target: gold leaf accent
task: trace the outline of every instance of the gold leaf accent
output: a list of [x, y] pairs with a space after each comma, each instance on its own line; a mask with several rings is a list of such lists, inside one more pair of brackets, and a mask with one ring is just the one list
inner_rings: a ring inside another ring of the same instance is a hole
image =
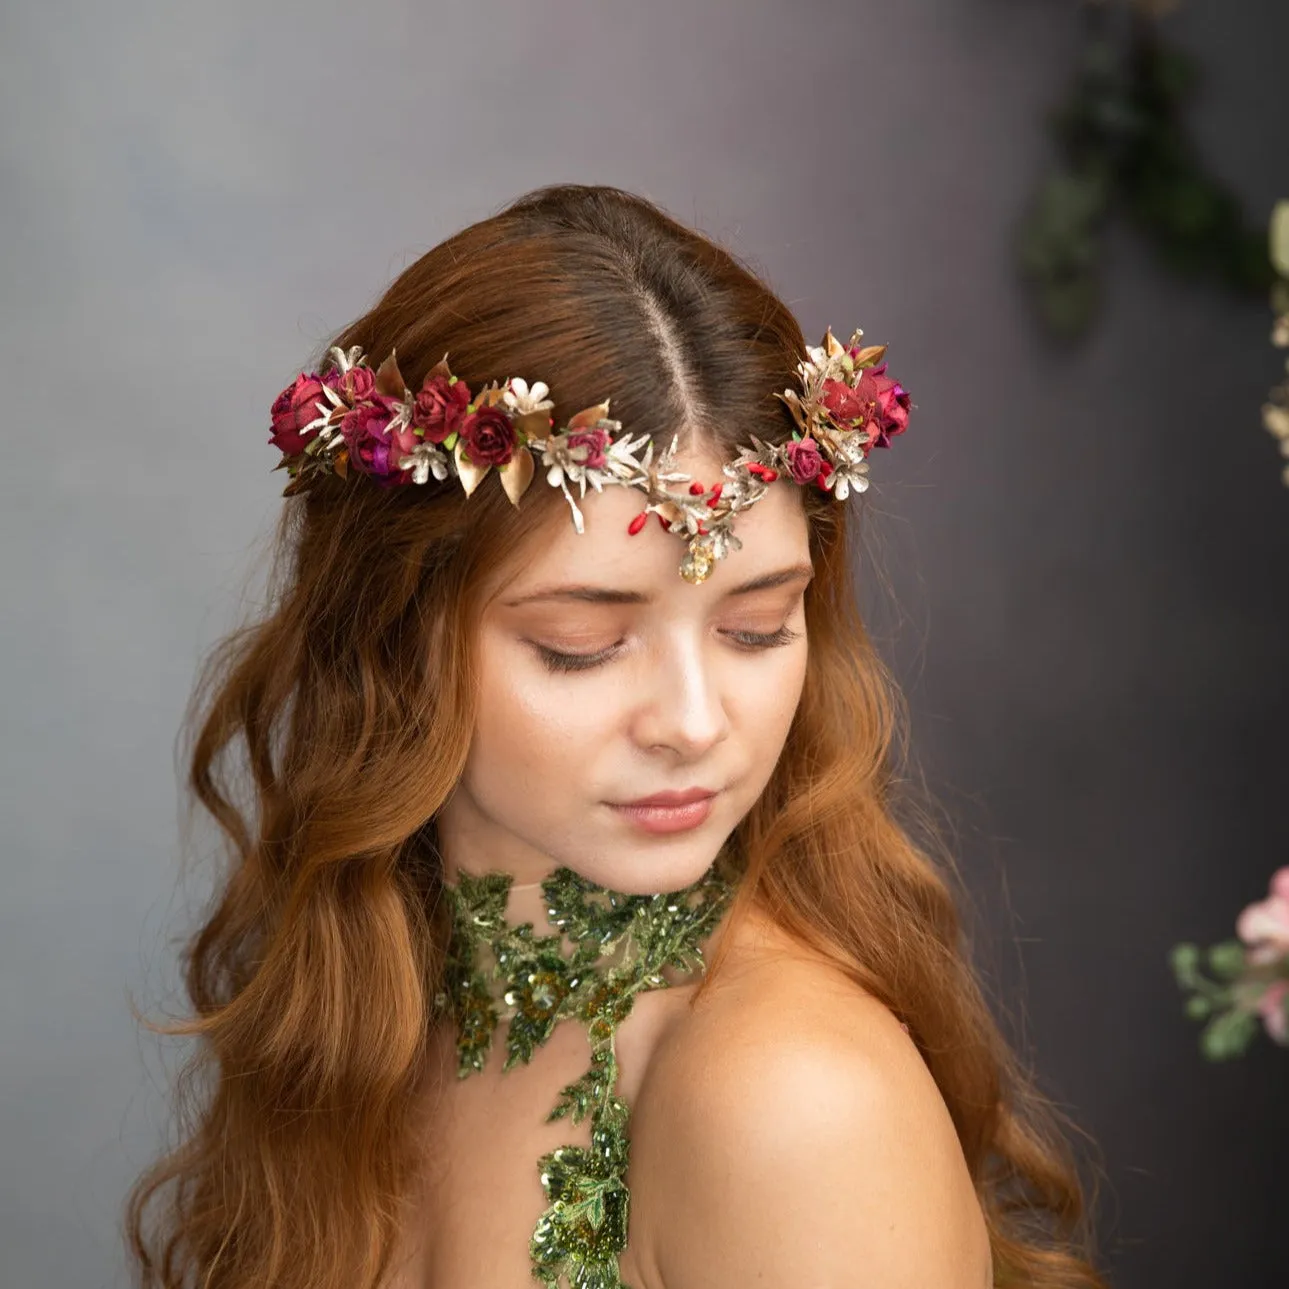
[[476, 408], [484, 406], [494, 406], [502, 402], [504, 398], [504, 389], [498, 381], [494, 381], [479, 393], [475, 400]]
[[478, 486], [491, 467], [487, 465], [480, 466], [471, 461], [466, 452], [464, 439], [458, 439], [454, 452], [458, 475], [468, 498]]
[[540, 411], [517, 413], [511, 417], [512, 423], [516, 430], [528, 438], [538, 438], [545, 437], [547, 431], [550, 427], [551, 421], [546, 412]]
[[532, 453], [527, 448], [517, 447], [511, 461], [497, 468], [505, 491], [513, 505], [518, 506], [520, 498], [530, 485], [535, 474], [535, 466]]
[[712, 570], [713, 560], [708, 552], [700, 548], [696, 548], [691, 544], [687, 554], [680, 566], [679, 570], [683, 579], [692, 584], [697, 584], [706, 580]]
[[841, 436], [827, 423], [822, 421], [815, 427], [813, 436], [817, 444], [834, 454], [838, 452], [841, 442]]
[[821, 346], [829, 358], [837, 358], [846, 352], [846, 348], [833, 336], [830, 327], [826, 331], [824, 338], [821, 342]]
[[348, 447], [338, 451], [332, 462], [334, 472], [343, 479], [347, 478], [348, 468]]
[[444, 357], [431, 368], [426, 377], [426, 381], [439, 376], [448, 378], [452, 375], [447, 362], [447, 352]]
[[381, 364], [377, 371], [374, 382], [376, 392], [384, 396], [398, 399], [402, 399], [406, 387], [396, 360], [395, 353], [392, 349], [390, 354]]
[[607, 419], [609, 408], [609, 400], [605, 399], [602, 403], [583, 409], [575, 414], [569, 421], [567, 428], [571, 430], [595, 427], [601, 419]]
[[800, 399], [795, 391], [788, 389], [782, 394], [773, 395], [787, 405], [798, 427], [803, 433], [808, 431], [808, 420]]
[[868, 346], [861, 349], [855, 359], [856, 366], [861, 367], [875, 366], [880, 363], [887, 350], [887, 345]]

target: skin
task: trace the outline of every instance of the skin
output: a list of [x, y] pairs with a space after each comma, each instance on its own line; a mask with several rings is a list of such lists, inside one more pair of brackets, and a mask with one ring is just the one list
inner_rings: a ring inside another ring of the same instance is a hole
[[[677, 572], [685, 543], [651, 521], [634, 537], [626, 529], [642, 502], [636, 490], [612, 488], [585, 498], [586, 532], [578, 536], [565, 513], [496, 575], [476, 646], [482, 691], [472, 746], [462, 779], [437, 818], [448, 878], [500, 869], [514, 874], [506, 917], [549, 934], [539, 881], [561, 864], [613, 889], [636, 894], [680, 889], [700, 878], [764, 787], [780, 755], [798, 704], [807, 665], [803, 596], [810, 577], [808, 530], [796, 485], [780, 481], [736, 523], [742, 547], [719, 562], [706, 582], [691, 586]], [[642, 994], [617, 1035], [621, 1093], [632, 1106], [632, 1236], [621, 1265], [624, 1281], [645, 1289], [719, 1289], [756, 1283], [830, 1286], [862, 1282], [897, 1289], [975, 1289], [992, 1284], [986, 1228], [948, 1111], [913, 1042], [886, 1008], [759, 915], [747, 921], [717, 990], [704, 1010], [689, 1011], [686, 985]], [[525, 1243], [508, 1238], [532, 1221], [536, 1199], [528, 1160], [572, 1138], [569, 1125], [539, 1122], [557, 1089], [585, 1068], [585, 1041], [575, 1027], [561, 1027], [531, 1063], [501, 1074], [499, 1048], [483, 1075], [455, 1079], [454, 1034], [445, 1028], [434, 1049], [426, 1137], [447, 1172], [423, 1200], [426, 1213], [441, 1213], [457, 1195], [488, 1191], [491, 1203], [468, 1218], [469, 1234], [452, 1226], [437, 1252], [418, 1245], [435, 1223], [413, 1224], [406, 1267], [396, 1289], [421, 1289], [487, 1263], [492, 1284], [530, 1282]], [[709, 817], [693, 830], [663, 835], [646, 833], [609, 804], [696, 785], [719, 790]], [[719, 460], [691, 454], [678, 465], [699, 481], [719, 478]], [[724, 923], [703, 946], [709, 961]]]
[[[727, 555], [702, 584], [689, 584], [677, 573], [685, 542], [652, 521], [635, 536], [626, 530], [642, 503], [638, 490], [611, 487], [585, 498], [586, 532], [578, 535], [566, 514], [499, 575], [477, 639], [481, 696], [472, 748], [459, 786], [439, 813], [439, 834], [448, 874], [504, 869], [515, 875], [507, 915], [548, 933], [539, 881], [562, 864], [611, 889], [637, 894], [677, 890], [699, 879], [762, 791], [779, 757], [800, 697], [807, 661], [803, 595], [811, 574], [807, 526], [797, 485], [781, 481], [736, 521], [742, 548]], [[649, 834], [610, 804], [697, 786], [718, 790], [709, 818], [695, 829], [666, 835]], [[680, 456], [677, 466], [699, 480], [720, 478], [720, 460], [702, 454]], [[741, 592], [743, 584], [766, 578], [776, 584]]]

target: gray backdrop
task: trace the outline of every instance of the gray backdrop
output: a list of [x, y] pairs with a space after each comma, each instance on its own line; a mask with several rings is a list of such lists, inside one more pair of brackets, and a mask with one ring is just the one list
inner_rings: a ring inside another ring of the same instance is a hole
[[[1040, 114], [1065, 82], [1079, 42], [1076, 6], [1054, 0], [692, 0], [337, 4], [69, 0], [4, 6], [0, 82], [0, 357], [8, 467], [0, 475], [4, 550], [3, 880], [0, 908], [0, 1280], [7, 1289], [125, 1284], [115, 1228], [124, 1185], [151, 1155], [164, 1114], [165, 1063], [133, 1027], [127, 1001], [175, 1006], [172, 944], [196, 898], [176, 890], [173, 738], [199, 653], [255, 600], [260, 549], [280, 500], [266, 428], [268, 403], [320, 339], [359, 312], [411, 257], [527, 188], [560, 179], [616, 183], [645, 193], [748, 255], [797, 311], [809, 338], [862, 323], [918, 402], [913, 431], [881, 463], [877, 510], [902, 615], [874, 618], [912, 696], [915, 745], [960, 830], [960, 851], [989, 932], [981, 956], [1044, 1086], [1100, 1141], [1108, 1177], [1100, 1224], [1117, 1285], [1176, 1289], [1285, 1284], [1289, 1056], [1262, 1040], [1241, 1063], [1205, 1066], [1164, 960], [1176, 939], [1219, 940], [1289, 852], [1284, 800], [1289, 497], [1257, 409], [1279, 371], [1265, 307], [1172, 281], [1129, 236], [1116, 236], [1108, 317], [1089, 345], [1067, 354], [1046, 343], [1013, 276], [1010, 227], [1049, 154]], [[1285, 5], [1190, 0], [1170, 27], [1210, 73], [1195, 123], [1210, 158], [1261, 219], [1289, 188], [1289, 116], [1276, 86], [1289, 36]]]

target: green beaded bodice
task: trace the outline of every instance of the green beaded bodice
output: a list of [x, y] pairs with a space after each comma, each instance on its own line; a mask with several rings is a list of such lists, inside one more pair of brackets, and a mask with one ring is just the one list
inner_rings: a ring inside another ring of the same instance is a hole
[[567, 868], [559, 868], [541, 883], [548, 919], [561, 933], [537, 937], [531, 922], [512, 925], [505, 916], [512, 880], [511, 873], [460, 874], [458, 884], [445, 885], [452, 922], [443, 988], [435, 997], [436, 1007], [456, 1021], [459, 1078], [484, 1069], [498, 1023], [506, 1019], [504, 1072], [529, 1061], [561, 1020], [574, 1019], [585, 1025], [592, 1054], [587, 1072], [563, 1088], [547, 1122], [570, 1116], [574, 1124], [590, 1114], [590, 1148], [567, 1144], [541, 1156], [536, 1163], [548, 1201], [529, 1242], [533, 1277], [549, 1289], [627, 1289], [619, 1275], [619, 1257], [628, 1239], [629, 1195], [625, 1180], [629, 1153], [629, 1106], [615, 1093], [618, 1071], [613, 1036], [640, 992], [669, 986], [662, 972], [667, 965], [689, 973], [706, 970], [700, 945], [718, 925], [735, 891], [714, 865], [696, 883], [680, 891], [648, 895], [623, 894], [601, 886]]

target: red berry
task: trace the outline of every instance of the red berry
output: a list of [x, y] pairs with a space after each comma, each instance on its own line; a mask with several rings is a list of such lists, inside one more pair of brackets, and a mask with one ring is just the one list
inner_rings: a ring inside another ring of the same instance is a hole
[[647, 512], [642, 511], [630, 521], [627, 532], [631, 535], [636, 535], [642, 530], [647, 520]]
[[689, 488], [689, 493], [692, 495], [697, 496], [706, 491], [705, 487], [699, 482], [695, 481], [690, 483]]

